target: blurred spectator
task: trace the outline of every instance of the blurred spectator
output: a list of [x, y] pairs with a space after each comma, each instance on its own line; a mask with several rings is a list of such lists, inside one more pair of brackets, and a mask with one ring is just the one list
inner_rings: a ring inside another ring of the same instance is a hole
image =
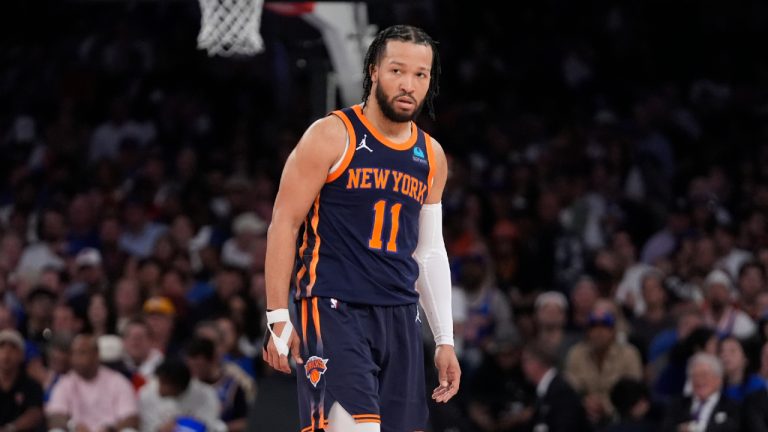
[[55, 386], [59, 383], [60, 379], [68, 373], [70, 369], [71, 345], [72, 337], [67, 335], [54, 335], [48, 345], [46, 356], [48, 369], [45, 378], [42, 383], [44, 391], [44, 401], [47, 403]]
[[733, 335], [741, 339], [747, 338], [753, 335], [756, 330], [755, 324], [747, 314], [733, 306], [737, 294], [727, 273], [721, 270], [715, 269], [708, 275], [704, 283], [705, 306], [704, 313], [705, 319], [708, 324], [714, 326], [721, 336]]
[[738, 406], [726, 398], [721, 396], [723, 381], [723, 371], [722, 366], [716, 356], [704, 353], [698, 353], [691, 358], [688, 368], [688, 374], [692, 384], [692, 395], [677, 398], [668, 408], [662, 429], [663, 432], [698, 431], [709, 431], [736, 432], [741, 430], [740, 413]]
[[529, 422], [532, 414], [532, 390], [523, 375], [520, 360], [522, 344], [517, 335], [511, 333], [498, 335], [488, 347], [482, 363], [475, 374], [471, 376], [467, 385], [468, 391], [468, 414], [475, 426], [482, 431], [510, 431], [517, 430]]
[[225, 361], [236, 364], [252, 378], [256, 380], [256, 370], [254, 363], [258, 350], [242, 333], [231, 317], [227, 316], [219, 316], [215, 320], [217, 326], [222, 335], [221, 343]]
[[251, 212], [247, 212], [239, 215], [234, 219], [232, 226], [233, 237], [224, 242], [222, 249], [221, 259], [224, 264], [233, 266], [244, 270], [248, 270], [253, 266], [254, 260], [254, 251], [257, 240], [266, 234], [267, 224], [255, 214]]
[[750, 261], [743, 264], [739, 270], [737, 281], [737, 287], [739, 294], [739, 308], [746, 312], [755, 323], [761, 319], [764, 312], [768, 312], [768, 309], [764, 309], [759, 300], [760, 295], [766, 293], [766, 277], [765, 270], [762, 265], [755, 261]]
[[23, 366], [25, 347], [24, 340], [16, 330], [5, 329], [0, 331], [0, 430], [7, 431], [37, 431], [42, 430], [44, 425], [43, 406], [43, 393], [39, 383], [32, 380], [25, 372]]
[[681, 237], [686, 234], [690, 226], [690, 218], [688, 212], [688, 206], [684, 198], [676, 199], [670, 207], [667, 214], [665, 226], [650, 237], [644, 244], [640, 257], [641, 261], [649, 265], [653, 265], [662, 260], [670, 257], [678, 247]]
[[570, 316], [568, 328], [572, 331], [577, 332], [583, 332], [588, 328], [589, 318], [595, 304], [599, 296], [597, 287], [593, 279], [587, 276], [582, 276], [576, 283], [570, 293]]
[[668, 310], [669, 302], [669, 297], [663, 283], [663, 276], [659, 271], [654, 269], [649, 271], [644, 274], [641, 280], [641, 293], [644, 305], [644, 311], [631, 320], [632, 331], [629, 339], [638, 347], [645, 363], [647, 363], [649, 349], [652, 342], [660, 332], [673, 326], [674, 322]]
[[533, 345], [527, 345], [524, 349], [522, 355], [522, 368], [527, 379], [536, 386], [536, 400], [533, 414], [530, 420], [531, 430], [546, 430], [552, 432], [563, 432], [576, 430], [589, 432], [592, 428], [579, 395], [575, 390], [556, 368], [556, 360], [545, 350]]
[[556, 367], [562, 367], [566, 356], [571, 347], [579, 341], [580, 335], [567, 331], [565, 326], [567, 322], [568, 305], [566, 297], [562, 293], [555, 291], [549, 291], [538, 295], [535, 302], [535, 310], [536, 338], [541, 348], [548, 350], [554, 357], [557, 361]]
[[70, 420], [77, 431], [99, 431], [109, 427], [119, 431], [125, 428], [138, 428], [138, 416], [136, 399], [133, 388], [126, 378], [99, 363], [99, 352], [96, 337], [86, 334], [79, 334], [72, 342], [71, 372], [67, 373], [54, 388], [46, 407], [49, 428], [54, 429], [59, 428], [67, 430]]
[[237, 382], [240, 387], [244, 390], [248, 403], [252, 402], [256, 394], [256, 384], [254, 380], [251, 376], [253, 369], [252, 365], [241, 366], [240, 362], [233, 361], [227, 349], [227, 336], [225, 326], [221, 325], [219, 320], [206, 320], [197, 323], [192, 336], [209, 340], [214, 343], [216, 355], [216, 361], [221, 367], [223, 374]]
[[143, 302], [141, 293], [138, 285], [134, 279], [130, 278], [121, 278], [115, 284], [113, 300], [115, 311], [116, 329], [118, 333], [122, 333], [128, 322], [141, 315]]
[[655, 390], [662, 399], [683, 395], [690, 395], [691, 391], [687, 373], [689, 359], [701, 352], [713, 355], [717, 354], [718, 335], [714, 330], [705, 326], [698, 326], [685, 337], [682, 332], [680, 337], [668, 355], [667, 363], [656, 379]]
[[223, 432], [227, 430], [225, 425], [219, 420], [220, 406], [215, 390], [210, 386], [191, 376], [189, 369], [183, 361], [169, 359], [164, 361], [157, 367], [156, 378], [152, 379], [139, 393], [139, 402], [141, 422], [140, 432], [161, 432], [178, 430], [180, 419], [193, 419], [202, 423], [207, 431], [216, 432]]
[[590, 316], [589, 327], [585, 340], [574, 345], [569, 352], [566, 359], [565, 374], [576, 391], [580, 393], [589, 418], [594, 425], [603, 425], [613, 413], [613, 408], [610, 402], [609, 393], [614, 384], [622, 377], [641, 379], [643, 374], [641, 359], [638, 350], [631, 345], [618, 341], [616, 328], [617, 322], [616, 316], [607, 311], [596, 311]]
[[649, 392], [644, 383], [640, 380], [625, 377], [618, 380], [614, 385], [610, 392], [610, 398], [617, 414], [617, 421], [612, 424], [603, 430], [603, 432], [652, 432], [656, 430], [657, 425], [654, 424], [649, 417], [649, 413], [651, 409], [651, 400]]
[[214, 286], [215, 292], [210, 296], [199, 303], [195, 308], [193, 314], [195, 321], [205, 320], [220, 315], [228, 315], [230, 302], [234, 297], [241, 297], [245, 294], [246, 280], [244, 271], [236, 267], [230, 266], [224, 266], [215, 274]]
[[53, 336], [69, 337], [70, 338], [82, 331], [85, 325], [86, 317], [78, 314], [71, 304], [67, 303], [59, 303], [53, 308], [52, 329]]
[[751, 365], [743, 344], [740, 340], [732, 336], [728, 336], [720, 340], [719, 347], [719, 357], [723, 367], [724, 377], [724, 386], [723, 393], [725, 397], [737, 403], [741, 402], [752, 393], [758, 390], [766, 387], [766, 381], [758, 374], [754, 372], [755, 368]]
[[150, 256], [156, 241], [167, 230], [164, 225], [151, 221], [144, 203], [137, 198], [133, 198], [128, 200], [125, 204], [123, 212], [124, 222], [124, 230], [121, 235], [119, 241], [120, 248], [127, 253], [138, 258], [144, 258]]
[[629, 233], [625, 231], [619, 231], [613, 235], [613, 249], [620, 262], [623, 276], [619, 284], [614, 297], [618, 304], [625, 308], [635, 316], [642, 315], [645, 311], [646, 305], [643, 297], [642, 288], [642, 281], [645, 274], [649, 271], [653, 269], [653, 267], [638, 260], [636, 249]]
[[92, 200], [85, 193], [81, 193], [74, 196], [69, 203], [67, 214], [68, 229], [66, 238], [67, 242], [67, 254], [72, 255], [78, 254], [82, 250], [86, 248], [97, 248], [99, 245], [99, 240], [98, 233], [96, 229], [96, 215]]
[[177, 333], [176, 322], [176, 310], [173, 304], [168, 298], [160, 296], [155, 296], [146, 300], [143, 306], [144, 317], [149, 327], [152, 340], [152, 347], [156, 349], [167, 356], [177, 352], [180, 348], [176, 337]]
[[464, 356], [469, 372], [480, 363], [484, 347], [492, 341], [495, 334], [514, 330], [511, 307], [508, 298], [494, 283], [489, 254], [484, 245], [475, 243], [469, 250], [469, 254], [461, 257], [458, 264], [459, 268], [459, 285], [466, 298], [467, 317], [464, 326], [463, 342]]
[[21, 325], [22, 332], [29, 341], [37, 344], [44, 345], [49, 337], [48, 333], [52, 324], [54, 306], [57, 300], [57, 296], [52, 292], [46, 288], [38, 286], [31, 291], [27, 296], [25, 308], [27, 312], [22, 327]]
[[85, 326], [85, 332], [92, 334], [97, 337], [105, 335], [114, 335], [117, 333], [116, 328], [116, 317], [112, 305], [113, 305], [104, 294], [98, 293], [94, 293], [90, 295], [86, 313], [87, 318]]
[[87, 296], [93, 293], [106, 293], [108, 283], [102, 267], [102, 256], [98, 249], [92, 248], [83, 248], [75, 257], [74, 263], [76, 268], [74, 280], [67, 288], [65, 295], [67, 299], [71, 299], [79, 303], [87, 303]]
[[725, 270], [733, 280], [737, 280], [740, 274], [740, 270], [742, 266], [753, 258], [752, 253], [737, 247], [737, 238], [738, 234], [735, 226], [731, 223], [721, 223], [716, 226], [714, 233], [714, 238], [719, 258], [715, 267]]
[[205, 338], [196, 337], [189, 342], [186, 349], [186, 360], [192, 376], [203, 382], [211, 385], [216, 389], [221, 407], [219, 418], [226, 423], [228, 431], [236, 432], [245, 430], [247, 417], [248, 403], [247, 390], [242, 387], [234, 377], [228, 376], [222, 362], [217, 359], [215, 344], [210, 340]]
[[149, 325], [141, 318], [136, 317], [127, 323], [122, 333], [122, 337], [124, 349], [124, 363], [130, 375], [133, 386], [137, 389], [141, 388], [148, 380], [154, 376], [155, 370], [164, 358], [163, 353], [152, 345], [151, 331]]
[[41, 213], [37, 229], [37, 242], [31, 243], [25, 247], [16, 270], [19, 276], [29, 281], [35, 281], [43, 269], [50, 268], [61, 270], [65, 268], [65, 260], [66, 246], [65, 242], [66, 228], [64, 214], [57, 208], [48, 208]]

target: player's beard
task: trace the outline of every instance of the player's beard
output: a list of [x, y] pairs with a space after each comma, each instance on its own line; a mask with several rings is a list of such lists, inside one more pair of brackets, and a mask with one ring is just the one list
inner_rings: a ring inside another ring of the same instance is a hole
[[423, 107], [424, 101], [422, 100], [410, 114], [406, 113], [400, 113], [394, 108], [394, 104], [397, 98], [405, 96], [410, 97], [415, 101], [415, 99], [408, 95], [403, 93], [396, 96], [389, 100], [388, 101], [387, 96], [383, 91], [381, 87], [377, 85], [375, 93], [376, 99], [385, 117], [391, 121], [398, 123], [403, 123], [415, 120], [420, 113]]

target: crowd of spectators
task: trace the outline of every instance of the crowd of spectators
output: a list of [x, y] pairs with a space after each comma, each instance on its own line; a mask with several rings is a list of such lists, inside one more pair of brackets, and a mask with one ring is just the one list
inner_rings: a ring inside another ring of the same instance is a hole
[[[450, 404], [432, 406], [433, 431], [674, 431], [689, 430], [760, 431], [768, 429], [768, 134], [768, 58], [746, 48], [768, 36], [768, 8], [758, 0], [735, 3], [638, 1], [577, 3], [558, 0], [513, 6], [513, 14], [456, 1], [369, 2], [371, 22], [406, 22], [422, 26], [439, 41], [444, 70], [435, 120], [423, 116], [419, 124], [444, 144], [451, 169], [444, 196], [446, 245], [451, 259], [456, 346], [463, 368], [462, 391]], [[298, 20], [264, 12], [265, 54], [245, 59], [210, 58], [194, 47], [199, 21], [196, 2], [10, 2], [0, 17], [0, 264], [0, 430], [172, 430], [176, 423], [212, 431], [245, 430], [262, 379], [273, 373], [259, 359], [264, 326], [264, 258], [267, 229], [281, 166], [304, 128], [322, 111], [323, 80], [330, 67], [319, 35]], [[424, 346], [431, 348], [429, 330], [425, 328]]]

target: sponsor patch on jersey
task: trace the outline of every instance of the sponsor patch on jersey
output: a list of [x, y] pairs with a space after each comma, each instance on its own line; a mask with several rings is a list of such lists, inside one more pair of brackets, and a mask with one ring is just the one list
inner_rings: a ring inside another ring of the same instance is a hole
[[306, 376], [315, 388], [327, 369], [326, 365], [329, 359], [323, 359], [317, 356], [311, 356], [304, 365]]
[[427, 163], [424, 152], [420, 147], [414, 147], [413, 152], [413, 160], [417, 162], [426, 164]]

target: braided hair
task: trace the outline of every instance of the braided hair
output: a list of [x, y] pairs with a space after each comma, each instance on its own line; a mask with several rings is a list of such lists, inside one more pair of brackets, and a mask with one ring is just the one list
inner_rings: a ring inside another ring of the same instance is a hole
[[381, 58], [389, 40], [395, 40], [405, 42], [411, 42], [415, 44], [426, 45], [431, 47], [433, 55], [429, 87], [425, 99], [426, 104], [431, 118], [435, 119], [434, 108], [434, 98], [439, 94], [439, 78], [441, 71], [440, 60], [437, 48], [437, 43], [423, 30], [417, 27], [406, 25], [394, 25], [379, 32], [368, 48], [364, 61], [363, 102], [366, 103], [371, 92], [372, 84], [371, 71], [372, 67], [376, 65]]

